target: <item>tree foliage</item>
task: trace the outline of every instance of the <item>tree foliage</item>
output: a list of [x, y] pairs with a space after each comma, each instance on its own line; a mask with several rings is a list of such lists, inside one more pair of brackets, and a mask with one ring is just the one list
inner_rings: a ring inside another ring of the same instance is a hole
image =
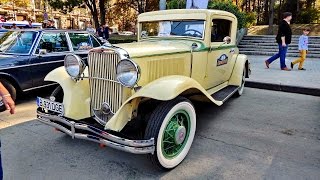
[[227, 11], [232, 13], [237, 17], [238, 21], [238, 27], [239, 29], [245, 27], [247, 23], [247, 16], [245, 12], [241, 12], [239, 8], [235, 5], [233, 4], [231, 0], [228, 0], [224, 1], [210, 1], [208, 5], [208, 9], [215, 9]]
[[6, 4], [11, 5], [17, 7], [26, 8], [31, 6], [31, 1], [29, 0], [1, 0], [0, 3], [0, 5]]
[[47, 0], [50, 6], [54, 8], [54, 9], [58, 9], [65, 13], [70, 12], [76, 7], [81, 8], [85, 7], [86, 5], [89, 9], [91, 13], [94, 23], [94, 24], [97, 28], [99, 25], [99, 17], [100, 19], [100, 24], [105, 24], [105, 20], [106, 10], [105, 6], [106, 0], [66, 0], [68, 1], [62, 0]]

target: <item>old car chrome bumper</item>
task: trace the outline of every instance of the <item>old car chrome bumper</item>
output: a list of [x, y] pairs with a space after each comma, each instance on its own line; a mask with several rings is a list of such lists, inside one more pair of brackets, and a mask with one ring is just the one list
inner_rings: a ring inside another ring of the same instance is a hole
[[[87, 124], [79, 123], [71, 121], [59, 116], [51, 115], [37, 111], [37, 116], [38, 120], [43, 123], [53, 127], [69, 135], [74, 139], [75, 138], [87, 140], [102, 144], [112, 148], [131, 153], [138, 154], [149, 154], [149, 153], [153, 154], [155, 149], [154, 144], [154, 138], [147, 140], [131, 140], [116, 136], [109, 133], [93, 126]], [[71, 128], [65, 128], [69, 126]], [[76, 132], [80, 130], [82, 132]]]

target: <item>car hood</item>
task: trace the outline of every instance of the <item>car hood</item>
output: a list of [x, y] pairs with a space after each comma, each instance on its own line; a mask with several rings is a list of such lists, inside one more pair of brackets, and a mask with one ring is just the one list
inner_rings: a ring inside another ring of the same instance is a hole
[[172, 53], [189, 52], [191, 51], [191, 46], [192, 42], [190, 41], [169, 40], [157, 40], [153, 41], [149, 40], [151, 41], [146, 41], [130, 43], [122, 44], [116, 44], [116, 46], [122, 48], [128, 52], [131, 58], [159, 55]]
[[24, 60], [29, 58], [28, 56], [24, 56], [12, 55], [0, 54], [0, 69], [5, 68], [13, 66], [21, 65], [25, 64]]

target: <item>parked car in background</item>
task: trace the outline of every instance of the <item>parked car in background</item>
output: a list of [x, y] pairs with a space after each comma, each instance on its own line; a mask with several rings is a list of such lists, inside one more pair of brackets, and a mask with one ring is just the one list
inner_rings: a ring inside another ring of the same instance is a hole
[[[5, 22], [0, 22], [0, 26], [4, 27], [6, 29], [11, 29], [14, 23], [18, 28], [23, 29], [27, 24], [28, 26], [28, 21], [7, 21]], [[32, 23], [32, 27], [36, 29], [41, 29], [42, 27], [42, 23]]]
[[[0, 80], [9, 91], [13, 98], [16, 99], [17, 93], [24, 92], [43, 87], [49, 86], [55, 84], [52, 82], [44, 81], [44, 77], [51, 71], [56, 68], [64, 65], [64, 59], [66, 55], [71, 53], [79, 55], [81, 57], [87, 57], [89, 50], [95, 47], [99, 47], [103, 44], [97, 37], [84, 31], [60, 30], [27, 29], [25, 30], [11, 30], [6, 32], [0, 39]], [[0, 109], [3, 110], [4, 106], [2, 102], [0, 102]]]
[[244, 89], [244, 84], [250, 73], [250, 64], [246, 55], [240, 54], [236, 45], [237, 19], [234, 15], [228, 12], [216, 10], [184, 9], [175, 9], [143, 13], [138, 16], [138, 42], [105, 46], [92, 49], [89, 53], [87, 61], [83, 61], [77, 54], [70, 54], [65, 57], [65, 65], [54, 70], [47, 75], [44, 80], [57, 82], [60, 86], [53, 92], [49, 99], [37, 97], [38, 113], [39, 121], [58, 129], [72, 137], [95, 142], [123, 151], [139, 154], [147, 154], [154, 165], [163, 169], [172, 169], [179, 165], [187, 155], [194, 139], [197, 120], [193, 101], [206, 101], [221, 107], [231, 96], [242, 96]]
[[127, 36], [131, 36], [135, 34], [134, 33], [130, 31], [121, 31], [123, 32], [119, 32], [119, 35]]

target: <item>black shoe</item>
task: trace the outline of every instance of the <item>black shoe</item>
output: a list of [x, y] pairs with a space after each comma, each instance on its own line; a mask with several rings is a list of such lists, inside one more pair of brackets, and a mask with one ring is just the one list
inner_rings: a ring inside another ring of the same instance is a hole
[[294, 65], [291, 61], [291, 69], [293, 69]]
[[297, 69], [300, 70], [304, 70], [305, 71], [307, 69], [301, 68]]

